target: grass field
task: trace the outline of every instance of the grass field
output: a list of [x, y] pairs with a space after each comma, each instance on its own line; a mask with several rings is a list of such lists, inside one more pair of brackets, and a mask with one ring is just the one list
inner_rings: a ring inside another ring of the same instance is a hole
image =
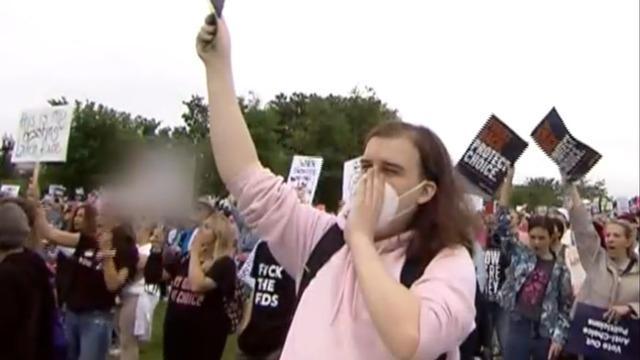
[[[153, 326], [152, 339], [150, 343], [142, 347], [141, 352], [141, 360], [151, 360], [162, 359], [162, 337], [164, 317], [166, 309], [166, 302], [160, 302], [157, 307], [154, 317]], [[230, 336], [228, 339], [223, 358], [223, 360], [230, 360], [235, 359], [236, 349], [236, 344], [237, 344], [235, 336]]]

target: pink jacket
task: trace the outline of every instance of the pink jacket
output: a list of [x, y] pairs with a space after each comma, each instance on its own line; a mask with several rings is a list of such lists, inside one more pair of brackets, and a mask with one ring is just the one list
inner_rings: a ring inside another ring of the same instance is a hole
[[[293, 320], [282, 355], [283, 360], [316, 359], [385, 360], [392, 359], [392, 355], [382, 342], [371, 319], [359, 287], [354, 265], [348, 246], [343, 246], [318, 273], [305, 292]], [[268, 170], [254, 168], [247, 171], [226, 186], [237, 200], [239, 209], [249, 225], [263, 240], [267, 241], [273, 254], [289, 274], [293, 276], [299, 284], [304, 265], [314, 246], [330, 227], [337, 223], [342, 226], [345, 222], [335, 216], [301, 204], [295, 191]], [[474, 327], [475, 274], [473, 261], [465, 249], [461, 247], [441, 251], [426, 268], [423, 276], [412, 285], [411, 290], [421, 300], [420, 329], [420, 340], [415, 359], [434, 359], [446, 352], [448, 360], [459, 359], [458, 347]], [[405, 252], [410, 234], [406, 234], [375, 243], [376, 247], [389, 274], [398, 280], [405, 257]]]

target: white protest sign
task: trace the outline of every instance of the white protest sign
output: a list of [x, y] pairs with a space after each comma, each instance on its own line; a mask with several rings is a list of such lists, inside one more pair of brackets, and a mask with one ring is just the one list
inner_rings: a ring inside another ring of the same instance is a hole
[[287, 182], [300, 192], [301, 199], [303, 203], [310, 204], [312, 203], [320, 176], [323, 160], [321, 157], [314, 157], [295, 155], [293, 159]]
[[355, 193], [357, 186], [358, 181], [362, 173], [361, 162], [361, 157], [360, 157], [344, 162], [343, 169], [342, 196], [342, 200], [346, 203], [352, 198]]
[[0, 188], [0, 192], [9, 194], [12, 197], [18, 197], [19, 195], [20, 186], [18, 185], [2, 185]]
[[24, 111], [21, 115], [19, 122], [19, 127], [12, 159], [12, 163], [31, 162], [66, 162], [67, 150], [74, 107], [67, 104], [67, 106], [58, 106]]
[[618, 197], [616, 200], [616, 209], [619, 215], [620, 214], [625, 214], [629, 212], [629, 199], [625, 197]]

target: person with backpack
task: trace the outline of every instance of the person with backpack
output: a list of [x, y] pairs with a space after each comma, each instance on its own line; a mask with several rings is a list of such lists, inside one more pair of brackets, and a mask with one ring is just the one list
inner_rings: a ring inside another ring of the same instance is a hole
[[237, 360], [279, 360], [295, 309], [296, 302], [296, 285], [294, 280], [276, 260], [270, 250], [267, 242], [259, 241], [238, 274], [244, 274], [242, 281], [249, 286], [251, 294], [244, 315], [244, 323], [238, 338], [238, 350]]
[[200, 226], [191, 246], [189, 253], [185, 255], [173, 253], [163, 254], [165, 242], [163, 231], [155, 231], [152, 237], [152, 250], [145, 267], [145, 281], [149, 284], [169, 283], [171, 287], [168, 297], [168, 305], [165, 316], [163, 340], [163, 359], [168, 360], [181, 359], [188, 360], [211, 359], [221, 359], [228, 335], [234, 331], [240, 319], [234, 319], [230, 309], [243, 304], [231, 304], [236, 301], [236, 266], [232, 257], [235, 245], [233, 230], [227, 218], [219, 212], [214, 212]]
[[506, 280], [499, 293], [499, 301], [504, 310], [509, 312], [509, 322], [503, 360], [520, 360], [524, 359], [545, 360], [558, 358], [567, 339], [570, 322], [570, 312], [573, 301], [573, 296], [569, 271], [565, 264], [564, 259], [553, 252], [552, 239], [556, 230], [552, 219], [546, 216], [534, 216], [529, 219], [529, 246], [523, 244], [514, 233], [508, 206], [510, 199], [514, 171], [510, 169], [504, 181], [500, 195], [500, 205], [497, 212], [498, 222], [496, 232], [504, 251], [510, 258], [510, 264], [506, 276]]
[[262, 166], [236, 98], [231, 70], [229, 34], [224, 20], [210, 15], [197, 38], [197, 50], [206, 67], [209, 97], [210, 135], [217, 169], [228, 190], [237, 200], [238, 208], [251, 228], [268, 243], [273, 256], [298, 283], [299, 300], [281, 359], [409, 359], [459, 358], [459, 346], [474, 328], [476, 280], [472, 255], [471, 214], [453, 170], [453, 165], [445, 146], [436, 134], [427, 128], [397, 121], [387, 121], [372, 130], [366, 139], [362, 165], [364, 173], [355, 196], [337, 217], [301, 202], [295, 189]]

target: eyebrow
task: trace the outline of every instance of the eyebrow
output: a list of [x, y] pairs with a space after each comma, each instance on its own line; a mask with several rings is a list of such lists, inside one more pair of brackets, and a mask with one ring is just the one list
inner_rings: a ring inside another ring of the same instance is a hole
[[[404, 167], [402, 165], [387, 161], [383, 160], [382, 163], [383, 167], [389, 168], [400, 171], [404, 171]], [[372, 165], [373, 161], [366, 159], [362, 159], [360, 162], [361, 166], [363, 167]]]

